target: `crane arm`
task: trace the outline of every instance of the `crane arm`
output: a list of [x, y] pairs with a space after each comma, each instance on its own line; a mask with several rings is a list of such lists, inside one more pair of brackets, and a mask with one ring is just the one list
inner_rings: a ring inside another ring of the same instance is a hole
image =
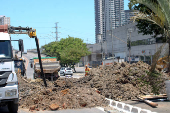
[[29, 34], [27, 35], [31, 38], [35, 38], [36, 36], [36, 30], [28, 27], [23, 27], [19, 26], [19, 27], [8, 26], [8, 33], [11, 34]]
[[39, 46], [38, 39], [36, 35], [36, 30], [28, 27], [20, 27], [22, 26], [16, 27], [5, 25], [0, 25], [0, 32], [7, 32], [9, 34], [26, 34], [31, 38], [35, 38], [35, 40], [37, 48], [38, 55], [41, 72], [41, 75], [43, 78], [44, 83], [47, 88], [47, 82], [46, 84], [45, 76], [43, 70], [41, 59], [40, 51]]

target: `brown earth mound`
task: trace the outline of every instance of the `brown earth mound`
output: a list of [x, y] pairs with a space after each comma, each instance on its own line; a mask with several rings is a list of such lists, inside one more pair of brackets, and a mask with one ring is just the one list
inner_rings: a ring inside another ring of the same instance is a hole
[[159, 93], [165, 93], [165, 86], [164, 81], [168, 79], [167, 75], [165, 73], [161, 73], [161, 75], [155, 78], [148, 78], [148, 73], [150, 66], [145, 63], [141, 62], [131, 64], [125, 63], [114, 63], [113, 65], [105, 66], [101, 66], [97, 68], [91, 69], [88, 76], [79, 79], [69, 78], [64, 79], [60, 78], [54, 82], [50, 81], [47, 81], [48, 86], [49, 87], [45, 88], [41, 79], [32, 80], [32, 81], [19, 76], [19, 80], [20, 86], [19, 84], [20, 98], [20, 107], [24, 108], [28, 108], [31, 110], [44, 110], [48, 109], [53, 110], [70, 108], [72, 109], [84, 107], [105, 106], [106, 100], [105, 102], [105, 97], [121, 101], [133, 99], [136, 99], [138, 95], [143, 95], [150, 94], [152, 90], [151, 85], [147, 82], [151, 79], [155, 79], [155, 85], [157, 82], [157, 87], [160, 88]]
[[[165, 86], [164, 81], [168, 79], [168, 76], [164, 73], [158, 72], [161, 73], [161, 74], [156, 77], [154, 76], [149, 78], [148, 75], [148, 74], [150, 67], [148, 64], [141, 62], [130, 64], [129, 64], [125, 62], [121, 63], [116, 63], [116, 61], [113, 65], [105, 66], [101, 66], [97, 68], [93, 69], [89, 72], [90, 76], [89, 74], [88, 78], [82, 78], [81, 83], [82, 81], [84, 82], [88, 80], [86, 79], [90, 79], [91, 80], [87, 83], [93, 88], [94, 87], [98, 89], [101, 93], [103, 96], [116, 100], [126, 100], [135, 99], [140, 95], [144, 95], [151, 94], [152, 89], [151, 84], [154, 84], [156, 88], [160, 89], [159, 90], [159, 93], [165, 93]], [[153, 82], [149, 82], [152, 80], [154, 80]], [[156, 70], [157, 72], [159, 71], [157, 70]]]
[[19, 83], [19, 88], [20, 98], [19, 102], [20, 108], [27, 108], [31, 111], [35, 110], [39, 111], [40, 110], [52, 110], [65, 109], [69, 108], [72, 109], [85, 107], [104, 106], [105, 106], [105, 97], [99, 94], [95, 91], [95, 89], [84, 86], [83, 87], [73, 86], [70, 84], [68, 84], [72, 82], [65, 82], [71, 80], [60, 79], [54, 82], [48, 81], [47, 82], [48, 86], [46, 89], [43, 85], [43, 81], [41, 79], [37, 79], [34, 81], [30, 81], [20, 76], [18, 77]]

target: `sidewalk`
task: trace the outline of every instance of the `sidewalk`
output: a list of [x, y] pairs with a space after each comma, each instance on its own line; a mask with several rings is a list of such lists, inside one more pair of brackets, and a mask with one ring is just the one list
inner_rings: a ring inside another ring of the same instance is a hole
[[123, 101], [123, 103], [129, 104], [137, 107], [141, 107], [140, 108], [149, 110], [153, 112], [162, 113], [170, 113], [170, 101], [160, 101], [154, 102], [158, 104], [159, 105], [155, 108], [152, 107], [143, 102], [133, 101]]

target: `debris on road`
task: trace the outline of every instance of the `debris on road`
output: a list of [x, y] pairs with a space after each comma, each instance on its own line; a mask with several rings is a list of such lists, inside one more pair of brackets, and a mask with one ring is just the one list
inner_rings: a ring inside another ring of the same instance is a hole
[[105, 97], [97, 93], [94, 89], [84, 86], [82, 87], [81, 85], [80, 87], [69, 84], [66, 79], [61, 79], [54, 82], [50, 81], [47, 81], [48, 86], [46, 89], [43, 85], [43, 81], [41, 79], [37, 79], [33, 81], [22, 80], [25, 79], [21, 76], [18, 77], [19, 83], [19, 89], [20, 97], [19, 104], [20, 108], [26, 108], [30, 110], [30, 111], [37, 110], [49, 110], [68, 109], [74, 109], [79, 108], [86, 107], [105, 106]]
[[[138, 95], [147, 95], [152, 93], [152, 88], [150, 85], [143, 82], [147, 78], [150, 67], [148, 64], [141, 62], [130, 64], [125, 62], [121, 63], [115, 63], [108, 66], [100, 66], [96, 68], [91, 69], [88, 76], [77, 79], [73, 78], [60, 78], [54, 82], [46, 80], [49, 87], [45, 88], [42, 80], [40, 79], [32, 80], [26, 79], [28, 80], [23, 80], [24, 78], [20, 76], [19, 78], [20, 104], [20, 108], [28, 108], [35, 105], [35, 109], [42, 110], [68, 109], [66, 108], [73, 109], [87, 107], [104, 106], [107, 104], [105, 98], [108, 98], [120, 101], [130, 100], [134, 99], [138, 99]], [[161, 76], [158, 78], [160, 83], [158, 85], [160, 88], [159, 93], [164, 94], [165, 92], [165, 86], [164, 81], [168, 79], [168, 76], [164, 73], [160, 72]]]

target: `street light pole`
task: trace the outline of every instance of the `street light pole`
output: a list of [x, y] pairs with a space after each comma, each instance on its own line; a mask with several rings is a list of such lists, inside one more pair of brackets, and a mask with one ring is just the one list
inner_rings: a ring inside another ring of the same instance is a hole
[[[129, 49], [129, 63], [131, 63], [131, 58], [130, 60], [131, 52], [131, 47]], [[132, 45], [130, 43], [131, 43], [131, 31], [130, 33], [129, 42], [130, 46], [129, 44], [130, 47]]]
[[111, 28], [111, 33], [112, 45], [112, 52], [113, 62], [114, 64], [114, 57], [113, 44], [113, 30]]
[[103, 50], [102, 45], [103, 39], [102, 38], [102, 34], [98, 34], [98, 38], [97, 36], [99, 43], [101, 43], [101, 48], [102, 60], [101, 60], [103, 64]]

